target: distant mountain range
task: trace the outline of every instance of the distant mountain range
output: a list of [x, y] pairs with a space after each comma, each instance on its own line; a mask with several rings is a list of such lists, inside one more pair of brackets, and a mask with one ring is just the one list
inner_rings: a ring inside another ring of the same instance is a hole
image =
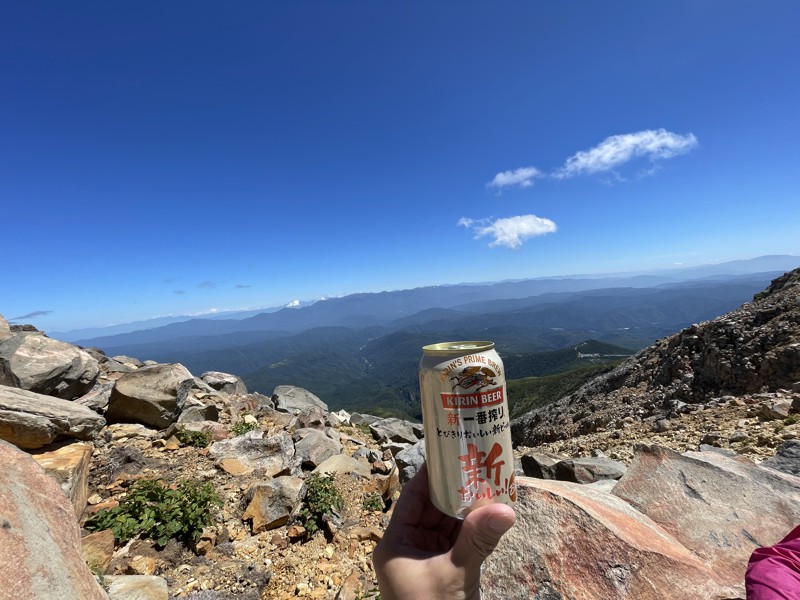
[[[772, 279], [800, 264], [800, 257], [774, 256], [691, 269], [625, 276], [545, 278], [494, 283], [439, 286], [389, 292], [358, 294], [322, 301], [300, 308], [287, 308], [238, 319], [193, 319], [135, 331], [71, 341], [100, 348], [110, 355], [123, 354], [165, 362], [181, 362], [193, 372], [220, 370], [242, 375], [249, 388], [269, 395], [277, 384], [295, 384], [316, 393], [331, 406], [415, 416], [419, 414], [417, 368], [423, 344], [452, 339], [492, 339], [515, 377], [555, 373], [564, 366], [538, 355], [572, 348], [591, 339], [632, 352], [695, 322], [711, 319], [737, 307], [765, 288]], [[552, 365], [531, 373], [514, 365]], [[572, 360], [568, 351], [563, 360]]]

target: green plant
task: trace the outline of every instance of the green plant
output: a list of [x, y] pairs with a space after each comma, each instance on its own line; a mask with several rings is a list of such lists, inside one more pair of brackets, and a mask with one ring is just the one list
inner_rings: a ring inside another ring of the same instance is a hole
[[234, 437], [237, 437], [243, 435], [248, 432], [253, 430], [258, 429], [258, 424], [254, 422], [249, 422], [244, 420], [240, 420], [231, 426], [230, 430]]
[[205, 432], [189, 430], [185, 428], [181, 427], [176, 431], [175, 435], [182, 444], [193, 446], [199, 448], [204, 448], [208, 446], [211, 440], [209, 434]]
[[368, 423], [360, 423], [356, 425], [355, 424], [355, 428], [360, 431], [367, 436], [372, 437], [372, 433]]
[[179, 482], [174, 489], [161, 479], [138, 480], [130, 489], [122, 503], [115, 508], [99, 511], [87, 524], [88, 528], [96, 530], [111, 529], [118, 544], [124, 543], [138, 535], [145, 534], [162, 547], [172, 538], [187, 543], [198, 540], [203, 528], [211, 522], [211, 506], [223, 504], [210, 484], [200, 485], [194, 482], [186, 481]]
[[362, 509], [364, 510], [376, 512], [379, 511], [383, 511], [384, 505], [383, 501], [380, 495], [374, 492], [366, 495], [363, 500], [362, 505]]
[[313, 472], [306, 481], [306, 491], [302, 506], [298, 513], [298, 519], [305, 529], [307, 539], [311, 537], [322, 525], [325, 516], [343, 508], [344, 500], [334, 484], [334, 474], [321, 475]]
[[793, 415], [790, 415], [783, 421], [785, 425], [792, 425], [797, 423], [800, 422], [800, 415], [796, 414], [791, 414]]
[[773, 429], [774, 433], [780, 433], [785, 427], [785, 426], [783, 422], [778, 422], [774, 424]]

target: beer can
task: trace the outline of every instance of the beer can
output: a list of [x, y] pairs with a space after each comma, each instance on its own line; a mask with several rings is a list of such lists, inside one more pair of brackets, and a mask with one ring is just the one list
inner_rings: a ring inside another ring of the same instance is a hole
[[516, 501], [515, 473], [504, 368], [492, 341], [461, 341], [440, 343], [424, 346], [419, 372], [425, 442], [431, 500], [436, 507], [444, 513], [462, 519], [473, 509], [488, 503], [500, 502], [511, 505]]

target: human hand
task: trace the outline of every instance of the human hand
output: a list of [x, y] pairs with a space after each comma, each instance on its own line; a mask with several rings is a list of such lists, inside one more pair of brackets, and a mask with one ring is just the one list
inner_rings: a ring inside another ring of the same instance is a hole
[[503, 534], [513, 526], [516, 517], [512, 508], [504, 504], [491, 504], [474, 510], [462, 521], [444, 514], [431, 503], [429, 492], [427, 466], [423, 465], [419, 472], [404, 487], [383, 538], [374, 550], [373, 562], [377, 575], [382, 600], [475, 600], [480, 598], [480, 569], [483, 562], [495, 548]]

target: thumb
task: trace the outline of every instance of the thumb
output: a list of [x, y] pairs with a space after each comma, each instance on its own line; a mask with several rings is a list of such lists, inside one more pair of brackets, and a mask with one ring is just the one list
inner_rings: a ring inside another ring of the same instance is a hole
[[510, 506], [498, 503], [485, 506], [475, 510], [466, 516], [451, 552], [452, 562], [459, 566], [463, 565], [468, 569], [478, 569], [482, 563], [491, 553], [495, 548], [504, 534], [514, 525], [516, 518], [514, 511]]

